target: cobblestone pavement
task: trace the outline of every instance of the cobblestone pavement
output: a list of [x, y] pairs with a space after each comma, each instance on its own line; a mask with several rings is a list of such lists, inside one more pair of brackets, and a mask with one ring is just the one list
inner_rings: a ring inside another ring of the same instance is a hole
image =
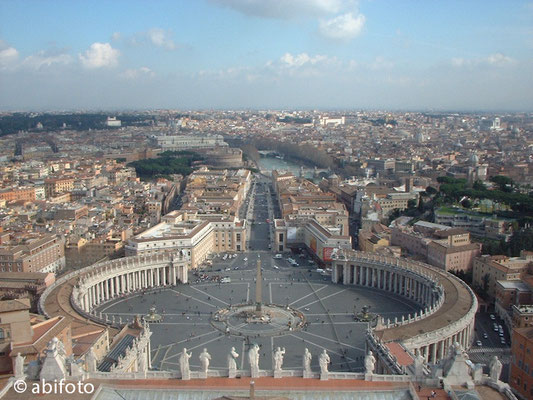
[[[153, 334], [151, 343], [153, 366], [162, 370], [179, 370], [178, 355], [185, 347], [194, 354], [190, 361], [191, 368], [197, 369], [201, 366], [198, 356], [205, 347], [212, 357], [210, 369], [227, 369], [227, 355], [233, 346], [239, 354], [238, 365], [241, 369], [249, 369], [246, 353], [250, 344], [257, 343], [260, 347], [260, 369], [272, 369], [272, 353], [277, 346], [286, 348], [283, 369], [301, 369], [302, 356], [307, 346], [313, 355], [312, 367], [318, 370], [318, 355], [325, 347], [330, 355], [332, 362], [330, 371], [363, 371], [366, 324], [354, 321], [353, 313], [365, 305], [371, 306], [371, 311], [390, 318], [398, 317], [419, 310], [416, 304], [384, 292], [363, 288], [349, 287], [332, 283], [329, 277], [323, 276], [309, 266], [293, 268], [284, 260], [273, 259], [272, 254], [265, 252], [248, 252], [226, 260], [217, 258], [207, 275], [209, 279], [202, 280], [191, 273], [189, 279], [191, 284], [159, 289], [154, 291], [114, 300], [99, 307], [97, 311], [123, 321], [132, 319], [136, 315], [145, 315], [153, 305], [163, 317], [163, 322], [151, 325]], [[263, 302], [287, 306], [304, 314], [307, 325], [301, 330], [287, 330], [278, 336], [263, 335], [260, 327], [254, 336], [228, 335], [213, 326], [210, 319], [217, 310], [244, 303], [255, 301], [255, 261], [260, 254], [263, 271]], [[231, 278], [230, 283], [218, 283], [211, 280], [215, 276]]]

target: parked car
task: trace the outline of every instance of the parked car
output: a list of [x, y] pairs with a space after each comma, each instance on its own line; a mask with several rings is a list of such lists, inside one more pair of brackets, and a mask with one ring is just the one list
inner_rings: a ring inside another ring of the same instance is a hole
[[477, 346], [482, 346], [482, 342], [479, 340], [477, 340], [476, 343]]
[[495, 320], [495, 315], [494, 314], [490, 314], [490, 318], [491, 320]]

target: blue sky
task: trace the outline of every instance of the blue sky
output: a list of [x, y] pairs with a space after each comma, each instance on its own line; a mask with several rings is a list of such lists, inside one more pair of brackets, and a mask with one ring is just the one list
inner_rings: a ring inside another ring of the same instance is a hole
[[533, 1], [449, 0], [260, 0], [48, 1], [0, 0], [0, 109], [9, 110], [200, 108], [316, 109], [497, 110], [533, 110]]

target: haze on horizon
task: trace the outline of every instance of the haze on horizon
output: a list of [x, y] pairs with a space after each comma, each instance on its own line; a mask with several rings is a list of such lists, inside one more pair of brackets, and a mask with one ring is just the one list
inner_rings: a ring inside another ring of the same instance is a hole
[[533, 1], [519, 0], [511, 2], [490, 0], [432, 2], [385, 0], [259, 0], [135, 1], [129, 0], [80, 2], [23, 0], [15, 2], [0, 0], [0, 110], [147, 109], [159, 108], [204, 109], [358, 109], [533, 111]]

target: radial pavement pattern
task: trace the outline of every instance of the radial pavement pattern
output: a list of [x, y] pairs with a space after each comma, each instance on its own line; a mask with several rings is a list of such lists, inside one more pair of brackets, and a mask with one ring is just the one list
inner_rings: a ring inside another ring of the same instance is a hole
[[[193, 355], [189, 363], [193, 370], [200, 368], [199, 355], [205, 347], [212, 356], [210, 369], [227, 370], [227, 356], [232, 346], [239, 354], [237, 361], [239, 369], [249, 369], [246, 353], [250, 345], [257, 343], [260, 347], [260, 369], [272, 369], [272, 353], [277, 347], [286, 348], [283, 369], [302, 369], [302, 356], [306, 347], [313, 353], [312, 368], [318, 370], [318, 356], [325, 347], [332, 360], [330, 371], [362, 372], [367, 324], [354, 321], [354, 314], [366, 305], [370, 306], [370, 311], [392, 319], [418, 311], [419, 307], [414, 303], [383, 291], [336, 284], [309, 267], [290, 267], [286, 261], [274, 259], [269, 252], [252, 252], [227, 260], [215, 262], [213, 268], [202, 278], [191, 273], [188, 284], [163, 288], [114, 300], [99, 307], [96, 311], [122, 321], [131, 320], [137, 315], [143, 316], [149, 313], [152, 306], [163, 316], [162, 322], [149, 324], [153, 333], [151, 341], [153, 367], [162, 370], [179, 370], [178, 357], [185, 346]], [[274, 318], [267, 322], [254, 321], [239, 313], [255, 308], [255, 260], [260, 254], [263, 270], [263, 281], [262, 290], [264, 307]], [[231, 282], [223, 283], [217, 282], [214, 277], [229, 277]], [[236, 305], [241, 305], [243, 309], [235, 310]]]

